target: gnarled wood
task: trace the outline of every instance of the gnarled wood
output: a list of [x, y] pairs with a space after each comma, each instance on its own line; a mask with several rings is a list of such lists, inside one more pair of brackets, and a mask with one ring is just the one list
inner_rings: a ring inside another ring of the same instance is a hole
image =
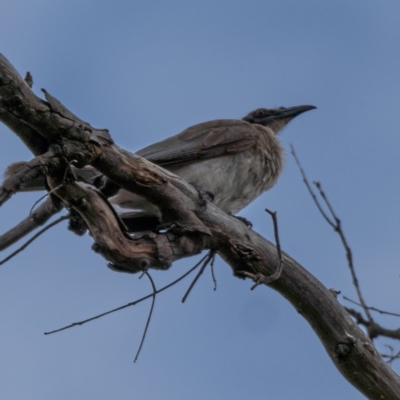
[[[231, 267], [237, 276], [243, 277], [243, 271], [255, 277], [272, 275], [281, 264], [275, 246], [239, 221], [210, 204], [205, 208], [199, 203], [197, 192], [182, 179], [114, 145], [107, 131], [94, 129], [89, 124], [77, 119], [56, 100], [47, 96], [46, 102], [37, 98], [5, 59], [0, 57], [0, 119], [16, 132], [37, 156], [45, 153], [49, 156], [44, 163], [49, 186], [65, 205], [72, 208], [84, 219], [94, 239], [94, 249], [112, 263], [132, 272], [145, 268], [166, 268], [176, 259], [196, 253], [205, 248], [214, 248]], [[344, 377], [370, 399], [400, 399], [400, 379], [378, 354], [371, 342], [359, 328], [332, 294], [316, 279], [287, 254], [283, 254], [282, 272], [279, 278], [268, 285], [283, 295], [310, 324], [322, 342], [328, 354]], [[136, 193], [161, 206], [163, 220], [174, 224], [168, 232], [146, 234], [132, 238], [127, 236], [108, 202], [93, 188], [75, 180], [67, 172], [71, 163], [79, 167], [90, 164], [121, 187]], [[3, 193], [4, 202], [25, 177], [21, 174], [12, 181], [5, 182]], [[39, 165], [43, 158], [35, 158], [31, 165]]]

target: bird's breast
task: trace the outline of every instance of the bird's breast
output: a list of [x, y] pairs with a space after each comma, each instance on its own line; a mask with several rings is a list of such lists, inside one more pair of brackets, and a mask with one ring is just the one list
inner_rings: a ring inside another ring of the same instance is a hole
[[214, 196], [213, 203], [226, 212], [236, 213], [245, 207], [262, 193], [270, 188], [275, 184], [283, 166], [283, 151], [277, 139], [273, 142], [273, 146], [265, 146], [265, 143], [248, 150], [237, 153], [194, 162], [190, 164], [178, 166], [168, 167], [172, 172], [180, 176], [188, 182], [195, 184], [205, 191], [210, 191]]

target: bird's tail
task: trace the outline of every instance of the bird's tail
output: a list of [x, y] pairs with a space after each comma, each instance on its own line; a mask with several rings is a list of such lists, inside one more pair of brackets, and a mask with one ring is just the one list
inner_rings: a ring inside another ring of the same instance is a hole
[[[45, 184], [45, 177], [44, 176], [24, 182], [19, 189], [19, 191], [37, 191], [46, 189]], [[3, 177], [5, 179], [12, 177], [16, 173], [24, 167], [25, 167], [28, 161], [19, 161], [9, 165], [4, 172]]]

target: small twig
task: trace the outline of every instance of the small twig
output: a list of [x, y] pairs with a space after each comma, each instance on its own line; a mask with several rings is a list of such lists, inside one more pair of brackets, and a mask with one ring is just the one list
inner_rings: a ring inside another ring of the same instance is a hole
[[108, 311], [97, 315], [93, 317], [73, 323], [67, 326], [48, 332], [44, 332], [45, 335], [56, 333], [64, 330], [72, 328], [76, 326], [80, 326], [97, 319], [110, 314], [135, 305], [167, 289], [182, 280], [197, 268], [208, 256], [208, 254], [202, 258], [199, 262], [188, 271], [172, 282], [158, 290], [154, 294], [154, 292], [139, 299]]
[[329, 201], [322, 189], [320, 182], [314, 181], [313, 183], [317, 188], [318, 189], [321, 196], [328, 208], [331, 214], [335, 221], [335, 225], [340, 225], [340, 220], [337, 218], [332, 206]]
[[28, 71], [27, 70], [24, 80], [26, 84], [27, 84], [30, 89], [32, 89], [33, 83], [33, 78], [30, 72]]
[[389, 364], [389, 365], [393, 363], [393, 361], [400, 359], [400, 351], [393, 355], [391, 355], [380, 353], [380, 354], [382, 358], [386, 359], [387, 364]]
[[265, 209], [266, 212], [272, 217], [274, 229], [274, 236], [276, 244], [278, 254], [279, 262], [280, 260], [280, 265], [278, 269], [281, 269], [282, 263], [282, 255], [280, 243], [278, 228], [277, 215], [277, 211], [273, 212], [268, 209]]
[[[367, 307], [369, 310], [377, 312], [381, 314], [393, 316], [398, 317], [400, 317], [400, 314], [386, 311], [374, 307], [368, 306]], [[345, 296], [342, 298], [352, 303], [361, 307], [363, 306], [359, 303]]]
[[400, 358], [400, 351], [398, 351], [395, 355], [394, 350], [394, 348], [393, 347], [389, 345], [385, 345], [390, 351], [391, 354], [389, 355], [385, 354], [381, 354], [381, 357], [387, 359], [386, 363], [390, 364], [395, 360]]
[[268, 285], [270, 283], [275, 281], [279, 278], [281, 271], [278, 270], [274, 272], [275, 273], [269, 276], [266, 276], [261, 273], [253, 274], [247, 271], [241, 270], [237, 270], [236, 272], [237, 274], [245, 276], [253, 280], [256, 283], [249, 290], [253, 290], [258, 286], [262, 284]]
[[367, 330], [368, 335], [371, 340], [379, 336], [383, 336], [397, 340], [400, 340], [400, 329], [388, 329], [378, 324], [372, 320], [365, 319], [361, 313], [351, 308], [344, 307], [349, 314], [355, 319], [358, 325], [363, 325]]
[[204, 271], [206, 267], [210, 261], [214, 256], [215, 252], [214, 250], [210, 250], [207, 254], [205, 259], [204, 260], [203, 264], [200, 269], [198, 273], [194, 279], [193, 280], [186, 292], [181, 301], [183, 303], [185, 302], [189, 294], [197, 281]]
[[37, 200], [35, 202], [31, 208], [29, 214], [30, 215], [32, 214], [37, 204], [50, 195], [62, 187], [64, 183], [61, 183], [61, 184], [55, 187], [46, 193]]
[[276, 218], [277, 213], [273, 212], [268, 209], [264, 209], [271, 217], [273, 221], [275, 241], [279, 260], [279, 265], [276, 271], [270, 276], [266, 276], [260, 273], [256, 274], [253, 274], [246, 271], [236, 271], [236, 273], [241, 274], [253, 280], [256, 283], [249, 290], [254, 290], [258, 286], [262, 284], [266, 285], [277, 280], [281, 275], [283, 267], [283, 261], [280, 243], [279, 237], [277, 217]]
[[370, 322], [374, 321], [373, 320], [368, 307], [363, 297], [361, 290], [355, 270], [351, 248], [348, 244], [341, 226], [341, 221], [336, 215], [325, 194], [320, 183], [314, 182], [321, 196], [324, 200], [328, 207], [335, 221], [335, 230], [338, 234], [345, 249], [348, 265], [352, 278], [354, 287], [355, 287], [359, 300], [366, 315]]
[[214, 264], [215, 258], [214, 256], [211, 260], [210, 265], [212, 279], [214, 284], [214, 289], [212, 290], [216, 291], [217, 289], [217, 282], [214, 271]]
[[[71, 166], [73, 164], [77, 162], [76, 160], [71, 160], [68, 164], [64, 172], [64, 177], [63, 175], [62, 183], [50, 190], [42, 196], [36, 201], [35, 202], [30, 210], [29, 215], [31, 215], [37, 204], [45, 198], [47, 197], [62, 187], [66, 178], [67, 173]], [[71, 171], [74, 176], [75, 181], [76, 179], [75, 173], [72, 169]]]
[[144, 271], [144, 273], [148, 278], [150, 281], [153, 291], [152, 297], [153, 297], [152, 303], [151, 306], [146, 324], [142, 337], [140, 344], [135, 357], [134, 360], [134, 364], [137, 360], [143, 345], [149, 325], [154, 308], [157, 291], [153, 280], [150, 274], [146, 271]]
[[348, 265], [357, 294], [362, 307], [369, 321], [372, 323], [373, 319], [366, 303], [363, 297], [358, 280], [355, 270], [351, 248], [348, 244], [341, 226], [341, 221], [336, 215], [322, 188], [321, 184], [318, 182], [314, 182], [314, 183], [318, 190], [321, 197], [328, 208], [333, 220], [327, 215], [321, 206], [309, 183], [305, 173], [296, 154], [293, 146], [291, 144], [291, 152], [298, 166], [307, 188], [321, 214], [328, 223], [338, 234], [345, 249], [346, 256], [348, 263]]
[[0, 261], [0, 265], [4, 264], [6, 262], [12, 258], [27, 247], [30, 244], [42, 234], [49, 229], [62, 221], [67, 219], [69, 218], [69, 214], [67, 214], [57, 219], [51, 223], [47, 225], [33, 236], [20, 247], [4, 259]]
[[41, 202], [44, 199], [49, 196], [49, 193], [45, 193], [44, 195], [39, 198], [39, 199], [35, 201], [31, 208], [29, 212], [29, 216], [31, 216], [37, 204]]
[[293, 156], [301, 173], [304, 182], [312, 198], [321, 214], [330, 226], [331, 225], [335, 230], [335, 226], [323, 209], [318, 200], [309, 183], [305, 173], [295, 152], [293, 145], [290, 145], [291, 151], [291, 153]]

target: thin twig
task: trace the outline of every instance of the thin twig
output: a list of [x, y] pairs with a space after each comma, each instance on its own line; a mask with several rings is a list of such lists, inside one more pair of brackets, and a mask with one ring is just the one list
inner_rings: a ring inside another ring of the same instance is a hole
[[44, 199], [53, 193], [57, 190], [61, 188], [64, 184], [65, 183], [61, 183], [61, 184], [57, 186], [50, 190], [42, 196], [37, 200], [35, 202], [31, 208], [29, 214], [30, 215], [32, 214], [37, 204]]
[[33, 83], [33, 78], [30, 72], [28, 71], [27, 70], [24, 80], [30, 89], [32, 89]]
[[340, 219], [336, 215], [325, 194], [320, 183], [318, 182], [314, 182], [322, 198], [323, 198], [329, 209], [335, 222], [335, 230], [338, 234], [341, 240], [342, 244], [345, 249], [346, 256], [348, 263], [353, 282], [355, 288], [360, 302], [369, 321], [372, 322], [373, 320], [372, 316], [366, 303], [363, 297], [356, 273], [351, 249], [347, 242], [342, 228]]
[[49, 196], [49, 193], [45, 193], [44, 195], [39, 198], [39, 199], [35, 201], [31, 208], [29, 212], [29, 216], [32, 215], [33, 212], [37, 204], [41, 202], [44, 199]]
[[266, 212], [272, 217], [274, 229], [274, 236], [276, 244], [278, 255], [280, 262], [281, 265], [282, 263], [282, 255], [280, 243], [278, 228], [277, 214], [276, 210], [275, 212], [270, 211], [269, 209], [265, 209]]
[[64, 220], [69, 219], [69, 214], [67, 214], [57, 219], [51, 223], [47, 225], [39, 231], [27, 241], [20, 247], [4, 259], [0, 261], [0, 265], [4, 264], [6, 262], [12, 258], [27, 247], [30, 244], [42, 234], [49, 229]]
[[293, 145], [290, 144], [291, 152], [294, 158], [301, 173], [304, 182], [309, 192], [317, 207], [321, 214], [329, 225], [331, 225], [335, 230], [335, 226], [334, 224], [330, 219], [320, 204], [309, 183], [305, 173], [295, 152]]
[[277, 280], [281, 275], [283, 267], [283, 261], [280, 243], [279, 237], [277, 217], [276, 216], [276, 212], [273, 212], [268, 209], [264, 209], [271, 217], [273, 221], [275, 241], [279, 260], [279, 265], [276, 271], [270, 276], [266, 276], [260, 273], [255, 274], [245, 271], [235, 271], [239, 274], [241, 274], [253, 280], [256, 283], [249, 290], [254, 290], [258, 286], [262, 284], [266, 285]]
[[153, 280], [150, 274], [146, 271], [143, 273], [147, 276], [150, 281], [153, 291], [153, 292], [152, 296], [153, 298], [151, 306], [147, 320], [140, 344], [135, 357], [134, 360], [134, 364], [137, 360], [143, 345], [149, 325], [154, 308], [157, 291]]
[[[378, 312], [378, 313], [391, 316], [400, 317], [400, 314], [386, 311], [373, 307], [369, 306], [367, 308], [372, 311]], [[361, 307], [363, 306], [359, 303], [345, 296], [342, 298], [352, 303]]]
[[207, 254], [202, 266], [201, 267], [198, 273], [194, 279], [193, 280], [186, 292], [181, 301], [183, 303], [185, 302], [189, 294], [197, 281], [204, 271], [206, 267], [210, 261], [214, 256], [215, 252], [214, 250], [210, 250]]
[[315, 181], [314, 183], [318, 190], [321, 197], [328, 208], [333, 220], [327, 215], [321, 206], [309, 183], [305, 173], [296, 154], [293, 146], [291, 144], [291, 152], [298, 166], [306, 186], [319, 210], [321, 214], [328, 223], [338, 234], [345, 249], [345, 251], [349, 269], [353, 280], [353, 285], [355, 288], [360, 302], [365, 314], [370, 322], [374, 322], [371, 314], [362, 294], [354, 266], [352, 252], [348, 244], [341, 226], [341, 222], [334, 211], [324, 192], [320, 183]]
[[[64, 172], [64, 177], [63, 175], [62, 183], [50, 190], [42, 196], [36, 201], [35, 202], [31, 208], [29, 214], [30, 215], [32, 214], [37, 204], [45, 198], [47, 197], [62, 187], [66, 178], [67, 173], [70, 168], [71, 165], [77, 162], [76, 160], [71, 160], [68, 164]], [[72, 172], [76, 181], [76, 177], [73, 171], [72, 169], [72, 171]]]
[[214, 267], [215, 255], [211, 260], [210, 264], [211, 274], [214, 285], [214, 291], [218, 290], [217, 289], [217, 282], [214, 271]]
[[76, 326], [80, 326], [85, 324], [89, 322], [110, 314], [135, 305], [165, 290], [182, 280], [197, 268], [208, 256], [208, 254], [202, 258], [197, 264], [184, 274], [172, 282], [158, 290], [154, 293], [149, 294], [139, 299], [108, 311], [87, 319], [81, 321], [75, 322], [67, 326], [48, 332], [44, 332], [45, 335], [53, 334]]
[[389, 355], [385, 354], [381, 354], [381, 357], [387, 359], [386, 363], [390, 364], [395, 360], [400, 358], [400, 351], [398, 351], [395, 355], [394, 350], [394, 348], [393, 347], [389, 345], [385, 345], [390, 351], [391, 354]]

